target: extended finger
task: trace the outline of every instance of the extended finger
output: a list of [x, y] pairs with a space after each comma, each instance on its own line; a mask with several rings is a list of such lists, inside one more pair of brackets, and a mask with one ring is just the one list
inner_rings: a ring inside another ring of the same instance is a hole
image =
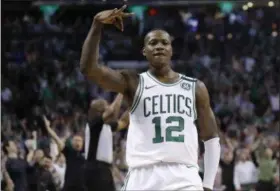
[[123, 31], [123, 24], [122, 17], [117, 17], [114, 23], [114, 24], [119, 30]]
[[120, 27], [121, 25], [121, 31], [123, 31], [124, 30], [123, 21], [122, 17], [119, 17]]
[[130, 17], [136, 15], [133, 13], [123, 13], [122, 12], [121, 17], [125, 18]]
[[115, 12], [115, 14], [118, 14], [124, 11], [127, 7], [127, 5], [123, 5], [122, 7]]
[[112, 16], [119, 10], [116, 8], [114, 9], [113, 9], [111, 13], [108, 17]]

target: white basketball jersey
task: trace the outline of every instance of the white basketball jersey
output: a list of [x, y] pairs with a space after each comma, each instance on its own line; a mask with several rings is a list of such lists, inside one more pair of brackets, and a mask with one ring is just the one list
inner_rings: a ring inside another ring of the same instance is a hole
[[148, 72], [140, 74], [139, 84], [135, 95], [130, 115], [130, 123], [128, 131], [126, 157], [127, 163], [129, 167], [139, 167], [162, 162], [181, 163], [198, 167], [197, 163], [198, 159], [198, 136], [197, 129], [194, 123], [196, 119], [195, 90], [196, 79], [191, 78], [181, 75], [179, 80], [172, 84], [166, 84], [159, 81]]

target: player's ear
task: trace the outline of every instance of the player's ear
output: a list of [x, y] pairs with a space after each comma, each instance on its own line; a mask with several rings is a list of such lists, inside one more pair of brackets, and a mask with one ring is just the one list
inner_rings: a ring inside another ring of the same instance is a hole
[[144, 47], [142, 50], [143, 57], [144, 55], [146, 58], [146, 51]]

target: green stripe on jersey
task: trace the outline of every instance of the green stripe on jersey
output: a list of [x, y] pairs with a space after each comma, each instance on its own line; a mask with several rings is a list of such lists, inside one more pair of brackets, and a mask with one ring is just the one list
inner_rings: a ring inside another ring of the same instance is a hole
[[191, 78], [186, 76], [182, 76], [182, 79], [190, 82], [195, 82], [198, 81], [194, 78]]
[[146, 72], [148, 77], [149, 77], [154, 81], [160, 85], [169, 87], [172, 86], [179, 84], [182, 80], [182, 76], [183, 75], [179, 74], [179, 78], [178, 81], [177, 81], [173, 83], [165, 83], [161, 82], [157, 79], [148, 71]]

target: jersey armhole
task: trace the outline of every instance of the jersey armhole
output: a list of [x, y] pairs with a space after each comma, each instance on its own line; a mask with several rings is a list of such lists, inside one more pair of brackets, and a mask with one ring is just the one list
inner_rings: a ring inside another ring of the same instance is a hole
[[131, 115], [137, 107], [140, 101], [140, 99], [143, 93], [144, 87], [144, 80], [141, 74], [140, 76], [139, 74], [140, 78], [137, 89], [135, 93], [134, 97], [130, 111]]
[[193, 116], [194, 123], [197, 119], [197, 115], [196, 102], [196, 87], [197, 79], [195, 78], [191, 78], [184, 75], [183, 74], [182, 79], [188, 81], [190, 83], [192, 83], [192, 89], [193, 103], [194, 117]]

